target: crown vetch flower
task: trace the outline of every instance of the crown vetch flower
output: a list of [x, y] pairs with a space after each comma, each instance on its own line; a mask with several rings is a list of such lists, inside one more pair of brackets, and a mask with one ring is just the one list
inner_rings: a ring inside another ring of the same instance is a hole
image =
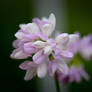
[[91, 43], [92, 39], [92, 35], [87, 35], [89, 36], [83, 36], [85, 37], [81, 38], [70, 44], [69, 48], [69, 52], [70, 51], [75, 54], [77, 53], [81, 53], [80, 54], [84, 59], [88, 60], [92, 59], [92, 41]]
[[92, 58], [92, 35], [88, 35], [88, 36], [83, 37], [80, 42], [80, 53], [84, 59], [89, 60], [91, 60]]
[[22, 69], [27, 71], [24, 79], [26, 80], [30, 80], [36, 75], [41, 78], [43, 78], [47, 73], [52, 77], [53, 77], [55, 73], [59, 71], [61, 73], [66, 75], [68, 72], [68, 68], [66, 60], [73, 58], [73, 53], [67, 48], [69, 48], [69, 44], [71, 44], [76, 41], [79, 37], [79, 35], [75, 34], [70, 34], [70, 35], [67, 33], [63, 33], [57, 36], [55, 37], [57, 38], [51, 38], [51, 35], [54, 30], [55, 30], [56, 20], [55, 16], [54, 14], [50, 14], [49, 18], [42, 18], [41, 20], [37, 18], [34, 18], [32, 23], [24, 24], [19, 25], [20, 29], [19, 30], [15, 35], [15, 37], [18, 39], [13, 42], [13, 47], [16, 49], [12, 52], [11, 57], [11, 58], [18, 59], [28, 59], [29, 57], [32, 58], [32, 61], [26, 61], [22, 63], [19, 67]]
[[22, 69], [27, 71], [25, 76], [24, 79], [26, 80], [30, 80], [37, 74], [38, 77], [41, 78], [42, 78], [46, 75], [47, 71], [47, 66], [45, 62], [41, 63], [42, 64], [37, 64], [31, 61], [26, 61], [22, 63], [19, 67]]
[[88, 81], [90, 79], [88, 74], [87, 74], [82, 66], [77, 67], [73, 66], [71, 66], [67, 75], [63, 75], [62, 73], [58, 72], [58, 77], [59, 81], [63, 82], [64, 83], [71, 82], [69, 83], [73, 82], [77, 82], [77, 83], [81, 82], [82, 78], [83, 78]]

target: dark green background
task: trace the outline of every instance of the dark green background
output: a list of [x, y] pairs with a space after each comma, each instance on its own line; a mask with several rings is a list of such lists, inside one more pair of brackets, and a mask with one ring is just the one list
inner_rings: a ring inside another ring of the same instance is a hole
[[[9, 56], [13, 49], [12, 46], [12, 42], [15, 38], [14, 39], [14, 34], [18, 29], [19, 28], [18, 25], [22, 23], [26, 23], [31, 22], [31, 20], [35, 15], [34, 16], [33, 0], [0, 0], [0, 47], [1, 45], [0, 53], [1, 51], [0, 60], [0, 66], [1, 70], [0, 75], [0, 92], [37, 92], [37, 84], [39, 85], [37, 82], [38, 79], [36, 78], [28, 82], [25, 82], [23, 79], [23, 75], [24, 77], [25, 72], [19, 69], [18, 66], [18, 65], [22, 62], [18, 60], [18, 61], [10, 59], [10, 57]], [[87, 34], [92, 33], [92, 1], [90, 0], [67, 0], [67, 18], [68, 24], [67, 31], [70, 33], [72, 33], [77, 30], [81, 33], [82, 36]], [[76, 83], [71, 84], [70, 88], [70, 92], [87, 92], [87, 91], [91, 92], [92, 90], [92, 79], [88, 82], [87, 82], [83, 80], [80, 84], [76, 84]], [[85, 61], [86, 69], [92, 78], [92, 61], [90, 62], [86, 62]]]

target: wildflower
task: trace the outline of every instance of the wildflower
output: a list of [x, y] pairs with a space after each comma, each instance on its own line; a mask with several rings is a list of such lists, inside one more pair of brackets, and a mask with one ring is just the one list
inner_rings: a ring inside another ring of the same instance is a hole
[[40, 30], [43, 34], [43, 35], [50, 36], [51, 36], [51, 35], [55, 28], [56, 23], [56, 19], [54, 15], [54, 14], [51, 13], [48, 19], [44, 17], [45, 18], [41, 18], [43, 19], [41, 20], [37, 18], [34, 18], [33, 21], [35, 23], [39, 26]]
[[68, 72], [68, 67], [66, 63], [62, 60], [61, 60], [56, 59], [56, 60], [51, 61], [53, 62], [49, 62], [48, 71], [49, 69], [49, 74], [52, 78], [54, 76], [56, 72], [59, 72], [63, 74], [67, 74]]
[[73, 82], [77, 82], [77, 83], [81, 82], [82, 77], [83, 78], [88, 81], [90, 79], [88, 74], [87, 74], [82, 66], [77, 67], [73, 66], [71, 66], [71, 69], [70, 67], [69, 71], [67, 75], [63, 75], [60, 73], [58, 73], [58, 79], [62, 82], [64, 83], [71, 82], [69, 83]]
[[16, 49], [12, 52], [11, 56], [12, 58], [17, 59], [28, 59], [29, 57], [33, 60], [31, 61], [26, 61], [19, 66], [22, 69], [27, 71], [24, 79], [27, 80], [31, 80], [36, 74], [39, 78], [43, 78], [48, 73], [52, 78], [55, 74], [55, 73], [59, 72], [66, 75], [68, 73], [68, 69], [67, 62], [65, 61], [72, 59], [73, 57], [73, 53], [67, 48], [69, 48], [69, 44], [71, 44], [76, 41], [79, 37], [77, 34], [73, 34], [63, 33], [57, 36], [55, 37], [57, 38], [51, 38], [52, 33], [55, 29], [56, 22], [56, 18], [55, 18], [54, 14], [50, 14], [49, 18], [42, 18], [41, 20], [37, 18], [33, 19], [33, 22], [31, 23], [26, 24], [22, 24], [18, 27], [20, 27], [19, 31], [15, 34], [16, 39], [17, 38], [13, 43], [13, 47]]
[[46, 75], [47, 71], [47, 65], [45, 63], [37, 64], [31, 61], [27, 61], [23, 62], [19, 67], [23, 70], [26, 70], [27, 71], [25, 76], [24, 79], [26, 80], [30, 80], [37, 74], [38, 77], [41, 78], [42, 78]]
[[88, 35], [88, 36], [83, 37], [80, 42], [80, 53], [84, 59], [88, 60], [92, 59], [92, 35]]
[[92, 58], [92, 44], [91, 39], [92, 41], [92, 35], [87, 35], [89, 36], [86, 36], [77, 40], [71, 44], [70, 43], [69, 50], [69, 51], [75, 54], [77, 53], [81, 53], [80, 54], [84, 59], [89, 60]]

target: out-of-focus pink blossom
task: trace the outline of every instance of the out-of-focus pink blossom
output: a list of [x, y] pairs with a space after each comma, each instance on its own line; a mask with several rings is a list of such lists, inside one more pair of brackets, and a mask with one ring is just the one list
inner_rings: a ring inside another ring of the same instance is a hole
[[78, 40], [71, 44], [70, 43], [69, 49], [71, 52], [75, 54], [80, 53], [80, 54], [84, 59], [88, 60], [92, 59], [92, 35], [87, 35], [89, 36], [86, 36], [82, 38], [78, 39]]
[[65, 64], [64, 60], [60, 60], [56, 59], [56, 60], [51, 61], [53, 62], [49, 62], [48, 70], [49, 72], [49, 74], [52, 78], [54, 76], [56, 72], [59, 72], [63, 74], [67, 74], [68, 72], [68, 67], [66, 63]]
[[92, 35], [87, 35], [89, 36], [85, 36], [85, 37], [81, 39], [80, 46], [80, 53], [83, 57], [84, 59], [88, 60], [92, 59]]
[[69, 83], [73, 82], [77, 82], [77, 83], [81, 82], [82, 78], [83, 78], [88, 81], [90, 79], [88, 74], [87, 74], [82, 66], [78, 67], [72, 66], [71, 67], [69, 70], [68, 74], [66, 75], [61, 74], [63, 73], [58, 73], [58, 77], [59, 81], [63, 82], [64, 83], [71, 82]]

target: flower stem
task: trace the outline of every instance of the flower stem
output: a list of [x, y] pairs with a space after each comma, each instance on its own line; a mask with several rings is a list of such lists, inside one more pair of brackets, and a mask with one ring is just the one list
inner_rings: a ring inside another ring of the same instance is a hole
[[55, 72], [55, 82], [56, 88], [56, 92], [60, 92], [60, 90], [59, 83], [57, 78], [57, 74]]

